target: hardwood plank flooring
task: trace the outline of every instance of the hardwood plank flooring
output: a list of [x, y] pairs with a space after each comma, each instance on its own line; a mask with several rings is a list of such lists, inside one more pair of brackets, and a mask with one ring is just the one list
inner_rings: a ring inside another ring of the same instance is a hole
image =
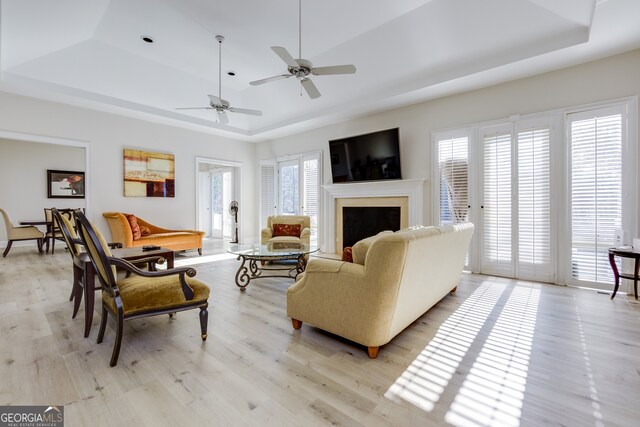
[[382, 349], [377, 360], [368, 359], [365, 348], [305, 324], [296, 332], [286, 315], [286, 290], [294, 281], [275, 277], [252, 282], [243, 294], [233, 283], [239, 261], [225, 255], [220, 246], [212, 245], [203, 257], [177, 256], [176, 265], [195, 265], [199, 278], [211, 286], [208, 342], [201, 343], [197, 310], [180, 313], [173, 319], [162, 316], [126, 322], [120, 360], [114, 369], [108, 365], [114, 339], [114, 322], [110, 319], [103, 344], [95, 344], [101, 312], [97, 308], [90, 337], [83, 339], [83, 306], [76, 319], [71, 319], [72, 305], [68, 300], [72, 276], [70, 257], [62, 249], [54, 255], [39, 255], [30, 247], [15, 247], [0, 265], [0, 405], [64, 404], [66, 426], [136, 425], [143, 426], [211, 425], [216, 426], [441, 426], [634, 426], [640, 424], [640, 304], [620, 293], [613, 302], [608, 295], [592, 291], [464, 273], [457, 292], [446, 297]]

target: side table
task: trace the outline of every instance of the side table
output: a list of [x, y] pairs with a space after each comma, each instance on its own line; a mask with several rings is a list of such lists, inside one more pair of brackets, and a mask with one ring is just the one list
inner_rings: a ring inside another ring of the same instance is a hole
[[[622, 278], [633, 280], [634, 284], [634, 289], [635, 299], [638, 300], [638, 281], [640, 278], [640, 252], [637, 252], [630, 248], [609, 248], [609, 261], [614, 274], [615, 284], [614, 290], [611, 297], [613, 300], [618, 290], [621, 277]], [[619, 272], [614, 257], [616, 256], [623, 258], [635, 259], [634, 271], [633, 275]]]

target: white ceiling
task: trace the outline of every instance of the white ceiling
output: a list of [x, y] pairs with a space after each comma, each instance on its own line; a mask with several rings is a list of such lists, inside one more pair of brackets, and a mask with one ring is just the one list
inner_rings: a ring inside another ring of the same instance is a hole
[[[311, 77], [323, 96], [311, 101], [294, 78], [251, 87], [248, 82], [286, 72], [286, 65], [269, 48], [279, 44], [298, 57], [298, 0], [245, 0], [241, 1], [179, 0], [0, 0], [0, 89], [180, 125], [196, 127], [251, 140], [271, 138], [360, 115], [572, 65], [640, 47], [640, 0], [348, 0], [302, 1], [302, 56], [319, 66], [354, 63], [358, 72], [353, 75]], [[226, 36], [222, 49], [222, 97], [236, 107], [263, 110], [263, 116], [256, 117], [230, 113], [228, 126], [219, 124], [214, 110], [179, 110], [175, 107], [207, 106], [207, 94], [218, 95], [218, 50], [215, 34]], [[143, 43], [141, 36], [153, 37], [155, 44]], [[235, 71], [236, 77], [227, 76], [226, 71]]]

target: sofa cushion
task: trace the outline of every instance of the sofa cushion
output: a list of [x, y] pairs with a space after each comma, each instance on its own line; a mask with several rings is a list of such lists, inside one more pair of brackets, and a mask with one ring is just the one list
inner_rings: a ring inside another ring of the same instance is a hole
[[301, 224], [283, 224], [279, 223], [277, 224], [273, 224], [273, 236], [276, 237], [281, 236], [285, 236], [300, 237], [301, 231]]
[[138, 224], [137, 219], [134, 214], [124, 214], [126, 217], [129, 223], [132, 232], [133, 238], [134, 241], [139, 240], [142, 236], [140, 228]]
[[367, 253], [372, 244], [380, 237], [389, 234], [393, 234], [393, 231], [387, 230], [379, 233], [375, 235], [361, 240], [352, 246], [352, 254], [353, 262], [364, 266]]

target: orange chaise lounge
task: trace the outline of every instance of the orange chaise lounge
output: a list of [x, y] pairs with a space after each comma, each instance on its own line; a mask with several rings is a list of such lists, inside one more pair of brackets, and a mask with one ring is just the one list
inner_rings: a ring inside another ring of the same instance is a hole
[[103, 214], [109, 225], [112, 237], [112, 241], [122, 243], [124, 247], [138, 247], [146, 245], [155, 245], [174, 250], [175, 251], [197, 249], [199, 254], [202, 255], [202, 239], [205, 233], [201, 231], [193, 230], [170, 230], [158, 227], [149, 223], [138, 217], [134, 217], [140, 229], [148, 228], [148, 234], [140, 236], [138, 239], [134, 239], [134, 234], [129, 220], [125, 214], [118, 212], [105, 212]]

